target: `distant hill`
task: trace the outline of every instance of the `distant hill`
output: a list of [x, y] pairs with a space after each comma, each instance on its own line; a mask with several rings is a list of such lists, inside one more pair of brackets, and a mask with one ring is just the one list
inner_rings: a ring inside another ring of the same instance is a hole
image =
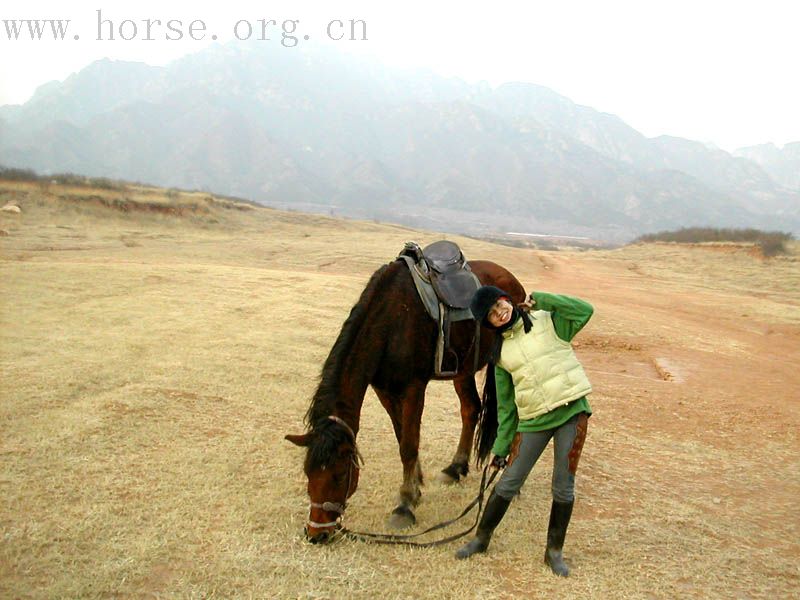
[[788, 143], [780, 149], [772, 143], [737, 149], [734, 154], [748, 159], [761, 166], [777, 183], [794, 190], [800, 190], [800, 142]]
[[61, 83], [43, 85], [26, 105], [0, 107], [0, 164], [49, 172], [74, 172], [247, 197], [268, 204], [393, 221], [416, 226], [469, 233], [515, 230], [596, 237], [620, 241], [648, 232], [692, 225], [743, 226], [800, 230], [800, 193], [778, 179], [765, 164], [675, 137], [648, 139], [615, 116], [579, 105], [545, 87], [516, 82], [495, 88], [441, 77], [426, 71], [390, 69], [371, 60], [308, 46], [292, 50], [264, 45], [217, 45], [162, 67], [119, 61], [99, 60]]

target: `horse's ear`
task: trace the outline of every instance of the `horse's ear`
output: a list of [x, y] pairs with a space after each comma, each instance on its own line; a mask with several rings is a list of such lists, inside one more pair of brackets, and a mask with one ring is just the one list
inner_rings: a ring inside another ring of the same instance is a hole
[[295, 435], [290, 434], [285, 436], [285, 439], [298, 446], [303, 447], [307, 447], [309, 444], [309, 434]]

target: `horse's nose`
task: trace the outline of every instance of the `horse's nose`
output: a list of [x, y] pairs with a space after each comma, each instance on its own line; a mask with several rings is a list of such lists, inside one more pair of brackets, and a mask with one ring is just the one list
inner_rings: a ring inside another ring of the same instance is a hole
[[309, 542], [313, 544], [322, 544], [326, 543], [330, 540], [331, 536], [330, 532], [328, 530], [322, 531], [311, 536], [306, 529], [306, 536]]

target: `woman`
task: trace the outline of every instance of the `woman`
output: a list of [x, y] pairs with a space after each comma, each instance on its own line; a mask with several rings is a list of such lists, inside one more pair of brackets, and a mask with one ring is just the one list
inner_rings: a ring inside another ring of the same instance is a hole
[[[562, 549], [573, 506], [575, 474], [586, 433], [587, 420], [591, 410], [586, 395], [591, 392], [591, 386], [569, 342], [589, 320], [593, 313], [592, 306], [578, 298], [541, 292], [532, 292], [528, 302], [518, 307], [513, 305], [507, 293], [493, 286], [483, 286], [475, 294], [470, 305], [474, 318], [498, 332], [497, 344], [488, 368], [493, 365], [497, 399], [497, 435], [492, 448], [494, 468], [506, 468], [491, 494], [478, 527], [476, 537], [456, 552], [456, 557], [462, 559], [486, 550], [493, 532], [503, 517], [511, 501], [520, 489], [550, 439], [554, 439], [554, 468], [552, 482], [553, 497], [547, 539], [545, 561], [556, 575], [568, 576], [569, 570], [563, 559]], [[482, 415], [484, 427], [493, 420]]]

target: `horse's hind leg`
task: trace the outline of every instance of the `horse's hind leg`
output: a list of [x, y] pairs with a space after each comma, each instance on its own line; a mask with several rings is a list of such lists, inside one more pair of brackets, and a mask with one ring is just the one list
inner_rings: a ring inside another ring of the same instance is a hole
[[398, 399], [379, 389], [375, 390], [381, 402], [390, 415], [398, 441], [403, 471], [403, 482], [400, 488], [399, 503], [393, 510], [388, 524], [395, 528], [404, 528], [415, 524], [416, 520], [413, 509], [419, 503], [421, 496], [420, 487], [424, 481], [418, 455], [421, 421], [426, 383], [417, 382], [409, 385], [404, 396]]
[[470, 374], [453, 379], [454, 387], [460, 400], [460, 408], [462, 423], [462, 430], [457, 449], [450, 465], [445, 468], [438, 474], [437, 479], [445, 483], [455, 483], [467, 475], [469, 469], [468, 464], [473, 442], [474, 433], [480, 410], [480, 397], [477, 390], [474, 376]]

